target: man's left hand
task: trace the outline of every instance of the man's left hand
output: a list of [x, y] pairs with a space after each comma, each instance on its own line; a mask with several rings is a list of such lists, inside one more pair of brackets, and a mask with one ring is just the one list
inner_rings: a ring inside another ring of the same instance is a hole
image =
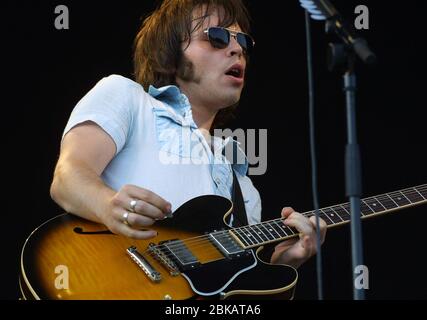
[[[290, 227], [297, 229], [300, 233], [299, 238], [290, 239], [282, 242], [277, 245], [271, 259], [271, 262], [277, 264], [285, 264], [297, 268], [311, 257], [317, 252], [316, 243], [316, 221], [315, 216], [308, 218], [295, 211], [290, 207], [286, 207], [282, 209], [281, 215], [284, 219], [285, 217], [284, 224]], [[319, 219], [321, 244], [324, 242], [326, 233], [326, 224], [323, 219]]]

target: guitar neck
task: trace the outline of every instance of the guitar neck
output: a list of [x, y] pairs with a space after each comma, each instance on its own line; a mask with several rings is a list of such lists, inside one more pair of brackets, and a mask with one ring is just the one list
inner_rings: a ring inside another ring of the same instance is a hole
[[[362, 199], [361, 200], [360, 214], [362, 219], [375, 216], [413, 206], [427, 203], [427, 184], [422, 185]], [[300, 232], [293, 228], [289, 227], [283, 224], [283, 218], [279, 218], [272, 220], [263, 222], [258, 224], [235, 228], [231, 229], [230, 232], [237, 241], [246, 249], [252, 248], [298, 236]], [[319, 217], [325, 221], [328, 227], [332, 227], [348, 223], [351, 217], [350, 208], [349, 202], [319, 209]], [[315, 211], [309, 211], [302, 214], [308, 217], [315, 215]]]

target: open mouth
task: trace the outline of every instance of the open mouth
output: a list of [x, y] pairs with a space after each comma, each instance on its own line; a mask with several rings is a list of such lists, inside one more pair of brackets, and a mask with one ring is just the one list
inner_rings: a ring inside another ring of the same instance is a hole
[[244, 75], [243, 67], [241, 65], [237, 64], [235, 65], [234, 65], [229, 69], [228, 70], [225, 74], [229, 76], [236, 77], [234, 78], [242, 79]]

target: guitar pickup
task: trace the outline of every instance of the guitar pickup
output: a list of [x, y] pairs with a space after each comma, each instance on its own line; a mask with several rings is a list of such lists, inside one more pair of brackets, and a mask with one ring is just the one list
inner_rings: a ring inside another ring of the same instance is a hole
[[241, 256], [247, 252], [232, 238], [229, 232], [215, 232], [208, 235], [211, 241], [221, 252], [225, 256], [230, 259]]
[[171, 240], [160, 242], [158, 247], [162, 249], [160, 249], [167, 257], [168, 255], [178, 267], [182, 271], [190, 270], [195, 268], [201, 264], [198, 260], [181, 240], [174, 239], [176, 240]]

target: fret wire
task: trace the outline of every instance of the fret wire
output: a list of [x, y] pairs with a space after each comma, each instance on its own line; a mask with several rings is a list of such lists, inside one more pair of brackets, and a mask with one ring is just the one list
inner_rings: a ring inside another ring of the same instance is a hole
[[413, 190], [414, 189], [406, 189], [405, 194], [413, 203], [420, 202], [418, 201], [424, 200], [424, 198], [420, 196], [418, 192]]
[[250, 243], [244, 238], [247, 237], [239, 233], [243, 230], [240, 230], [240, 228], [236, 228], [233, 230], [235, 230], [237, 234], [239, 239], [243, 242], [245, 243], [242, 243], [246, 246], [250, 245]]
[[361, 203], [365, 204], [365, 206], [367, 206], [372, 212], [368, 214], [375, 213], [375, 210], [372, 209], [370, 205], [365, 201], [368, 199], [363, 199], [365, 200], [361, 200]]
[[291, 228], [290, 230], [290, 227], [284, 224], [284, 218], [279, 218], [280, 223], [279, 221], [278, 223], [279, 227], [285, 232], [286, 236], [289, 236], [288, 232], [285, 231], [287, 230], [292, 234], [294, 234], [292, 230]]
[[332, 210], [334, 211], [335, 215], [339, 217], [340, 219], [340, 220], [344, 221], [338, 213], [334, 208], [335, 207], [331, 207]]
[[267, 225], [263, 224], [262, 225], [263, 229], [266, 230], [272, 239], [276, 239], [275, 235], [271, 232]]
[[[331, 208], [331, 210], [334, 214], [336, 217], [338, 215], [337, 211], [332, 207], [329, 207], [330, 210]], [[333, 221], [332, 221], [333, 224], [337, 223]]]
[[392, 192], [394, 193], [390, 193], [392, 200], [394, 196], [395, 197], [397, 201], [402, 202], [404, 203], [400, 204], [398, 203], [399, 206], [403, 206], [411, 203], [407, 200], [405, 196], [404, 198], [400, 192]]
[[398, 191], [405, 192], [414, 192], [414, 190], [421, 189], [423, 189], [424, 187], [424, 192], [426, 187], [427, 187], [427, 185], [425, 185], [423, 186], [413, 187], [400, 190]]
[[414, 188], [413, 188], [425, 201], [426, 199], [419, 191]]
[[[309, 211], [303, 214], [304, 215], [307, 217], [315, 216], [315, 211], [313, 210], [314, 211]], [[321, 209], [318, 210], [321, 211]]]
[[[320, 218], [323, 212], [323, 215], [327, 217], [333, 225], [334, 224], [335, 224], [332, 219], [328, 216], [329, 215], [322, 210], [324, 209], [319, 209], [319, 210], [321, 213], [319, 215]], [[327, 209], [326, 207], [325, 209]]]
[[[391, 195], [391, 194], [392, 193], [386, 195], [392, 200], [390, 201], [392, 201], [399, 207], [401, 206], [395, 201]], [[397, 200], [399, 200], [398, 198]]]
[[[404, 200], [410, 204], [414, 203], [407, 196], [414, 195], [421, 196], [425, 200], [427, 200], [421, 192], [426, 191], [427, 193], [427, 184], [415, 187], [392, 192], [379, 195], [367, 198], [361, 199], [361, 204], [371, 211], [367, 214], [377, 213], [367, 201], [371, 200], [375, 203], [377, 203], [386, 210], [390, 210], [383, 204], [388, 202], [391, 206], [393, 204], [392, 208], [400, 207], [407, 204], [400, 204], [395, 200], [400, 201]], [[338, 214], [338, 212], [333, 207], [328, 207], [319, 209], [320, 215], [323, 216], [327, 216], [329, 221], [333, 222], [328, 214], [322, 210], [328, 209], [332, 209], [342, 220], [342, 216]], [[336, 205], [335, 207], [341, 207], [349, 216], [350, 214], [348, 208], [344, 207], [349, 205], [348, 201], [347, 203]], [[306, 213], [305, 212], [305, 216], [315, 216], [314, 211], [310, 211]], [[365, 214], [362, 210], [361, 213], [363, 215]]]
[[292, 235], [293, 233], [293, 231], [287, 226], [283, 224], [283, 220], [282, 219], [278, 219], [282, 222], [281, 223], [277, 223], [277, 224], [281, 230], [285, 233], [286, 236], [290, 236], [289, 235], [285, 230], [286, 229], [290, 231]]
[[[350, 220], [351, 216], [351, 213], [346, 209], [344, 205], [340, 205], [347, 214], [349, 217], [349, 219], [347, 220], [343, 220], [343, 222], [346, 221]], [[364, 216], [363, 212], [361, 211], [363, 210], [360, 210], [361, 216]]]
[[[320, 208], [322, 209], [318, 209], [319, 213], [319, 217], [322, 218], [322, 216], [327, 216], [327, 214], [324, 210], [328, 208]], [[312, 211], [312, 215], [315, 216], [316, 216], [315, 211]], [[327, 218], [330, 220], [330, 217]]]
[[384, 208], [384, 210], [388, 210], [396, 208], [396, 206], [390, 199], [386, 198], [377, 197], [378, 200]]
[[[323, 212], [325, 213], [332, 222], [332, 224], [336, 224], [340, 219], [341, 218], [335, 216], [339, 216], [336, 212], [332, 207], [327, 207]], [[338, 221], [335, 221], [334, 219], [337, 219]], [[329, 214], [328, 212], [329, 210]]]
[[408, 196], [414, 196], [418, 197], [419, 196], [419, 192], [414, 190], [410, 191], [412, 190], [406, 190], [405, 192], [404, 190], [404, 194]]
[[418, 193], [418, 191], [416, 187], [411, 187], [413, 188], [407, 188], [399, 191], [405, 192], [410, 194], [414, 194]]
[[247, 238], [251, 243], [251, 245], [254, 245], [255, 244], [253, 240], [253, 236], [249, 233], [247, 231], [245, 227], [242, 227], [244, 233]]
[[[379, 206], [377, 206], [378, 199], [377, 201], [374, 197], [370, 197], [365, 199], [367, 200], [365, 201], [370, 207], [374, 212], [375, 213], [383, 211]], [[379, 210], [374, 210], [377, 209]]]
[[406, 196], [403, 192], [404, 191], [399, 191], [399, 193], [403, 195], [410, 203], [411, 205], [412, 203], [412, 201], [407, 197]]
[[393, 208], [399, 207], [395, 201], [387, 194], [385, 194], [377, 197], [379, 201], [383, 204], [385, 203], [384, 208], [385, 206], [387, 210], [388, 209], [386, 205], [388, 204]]
[[[363, 214], [363, 216], [369, 215], [373, 213], [374, 211], [368, 206], [364, 200], [361, 200], [361, 211]], [[365, 210], [366, 212], [363, 211]]]
[[[366, 214], [378, 213], [407, 205], [416, 203], [427, 200], [426, 196], [422, 193], [427, 191], [427, 184], [401, 190], [361, 199], [361, 210], [360, 214], [363, 216]], [[245, 246], [256, 245], [267, 240], [273, 240], [297, 234], [292, 228], [283, 223], [283, 218], [250, 226], [242, 227], [233, 229], [239, 239]], [[349, 202], [335, 206], [319, 209], [319, 216], [323, 218], [327, 217], [326, 222], [329, 220], [331, 224], [341, 223], [333, 220], [324, 210], [329, 209], [333, 215], [338, 217], [341, 222], [347, 222], [346, 217], [338, 213], [338, 209], [340, 209], [351, 218], [348, 206]], [[306, 217], [315, 216], [315, 211], [310, 211], [304, 214]], [[380, 211], [375, 211], [371, 205], [378, 203], [382, 207], [376, 207]], [[362, 210], [366, 208], [372, 212], [365, 212]], [[260, 231], [258, 232], [254, 229], [256, 228]]]
[[257, 242], [256, 244], [258, 244], [262, 242], [264, 242], [264, 240], [262, 238], [254, 228], [251, 227], [253, 226], [249, 226], [249, 231], [252, 236]]
[[[335, 224], [334, 220], [332, 220], [332, 218], [324, 211], [322, 210], [324, 209], [319, 209], [319, 218], [323, 218], [324, 221], [325, 219], [326, 224], [331, 224]], [[313, 212], [313, 216], [315, 217], [316, 216]], [[327, 221], [325, 217], [329, 218], [328, 219]], [[330, 223], [329, 222], [330, 220]]]
[[296, 230], [296, 232], [290, 227], [284, 224], [282, 219], [282, 223], [285, 227], [286, 229], [287, 227], [287, 231], [288, 229], [291, 235], [294, 235], [300, 232]]
[[425, 199], [427, 196], [427, 186], [425, 186], [423, 190], [421, 187], [414, 187], [416, 188], [418, 192], [420, 192], [423, 196]]
[[270, 222], [270, 225], [274, 231], [278, 234], [279, 238], [281, 238], [285, 237], [286, 234], [280, 229], [276, 223], [276, 220], [274, 220]]
[[[324, 218], [324, 216], [327, 216], [330, 222], [331, 220], [331, 223], [334, 223], [327, 214], [322, 210], [328, 209], [326, 208], [321, 208], [323, 209], [318, 209], [319, 213], [319, 218], [322, 218], [327, 224], [329, 223], [327, 219]], [[313, 217], [311, 216], [315, 217], [316, 215], [315, 216], [315, 211], [311, 211], [309, 212], [304, 216], [309, 217]]]
[[[275, 238], [272, 233], [267, 229], [269, 228], [267, 228], [262, 224], [260, 224], [261, 227], [265, 229], [272, 238], [275, 239]], [[271, 240], [270, 238], [269, 240]]]
[[258, 243], [257, 244], [261, 243], [260, 242], [259, 240], [261, 240], [262, 243], [264, 241], [258, 234], [255, 230], [253, 230], [252, 226], [248, 226], [249, 231], [252, 235], [253, 239], [254, 237]]
[[275, 225], [280, 229], [278, 230], [281, 230], [284, 234], [285, 235], [281, 237], [288, 236], [288, 235], [283, 229], [280, 225], [277, 220], [274, 220]]
[[379, 201], [377, 197], [374, 197], [374, 199], [385, 209], [383, 210], [387, 210], [385, 206]]
[[267, 239], [265, 241], [260, 234], [259, 236], [262, 240], [264, 242], [268, 240], [269, 240], [269, 239], [260, 228], [257, 224], [253, 226], [257, 228], [258, 228], [262, 235], [265, 235], [263, 236]]
[[[398, 208], [402, 206], [404, 204], [399, 204], [397, 200], [399, 199], [393, 197], [391, 193], [388, 193], [384, 195], [387, 197], [387, 202], [385, 203], [389, 203], [392, 208]], [[402, 197], [398, 197], [401, 199], [402, 199]]]
[[[348, 216], [348, 220], [342, 220], [345, 221], [350, 221], [351, 219], [351, 214], [350, 209], [351, 211], [350, 204], [350, 203], [346, 202], [348, 203], [337, 205], [342, 207]], [[363, 216], [364, 218], [365, 214], [363, 211], [363, 207], [362, 209], [363, 204], [365, 204], [365, 208], [366, 206], [369, 210], [374, 211], [365, 203], [364, 203], [364, 199], [360, 199], [360, 214], [362, 218]], [[348, 208], [345, 207], [347, 204]]]
[[281, 238], [280, 234], [279, 234], [271, 224], [272, 223], [268, 222], [267, 223], [270, 227], [279, 237], [280, 238]]

